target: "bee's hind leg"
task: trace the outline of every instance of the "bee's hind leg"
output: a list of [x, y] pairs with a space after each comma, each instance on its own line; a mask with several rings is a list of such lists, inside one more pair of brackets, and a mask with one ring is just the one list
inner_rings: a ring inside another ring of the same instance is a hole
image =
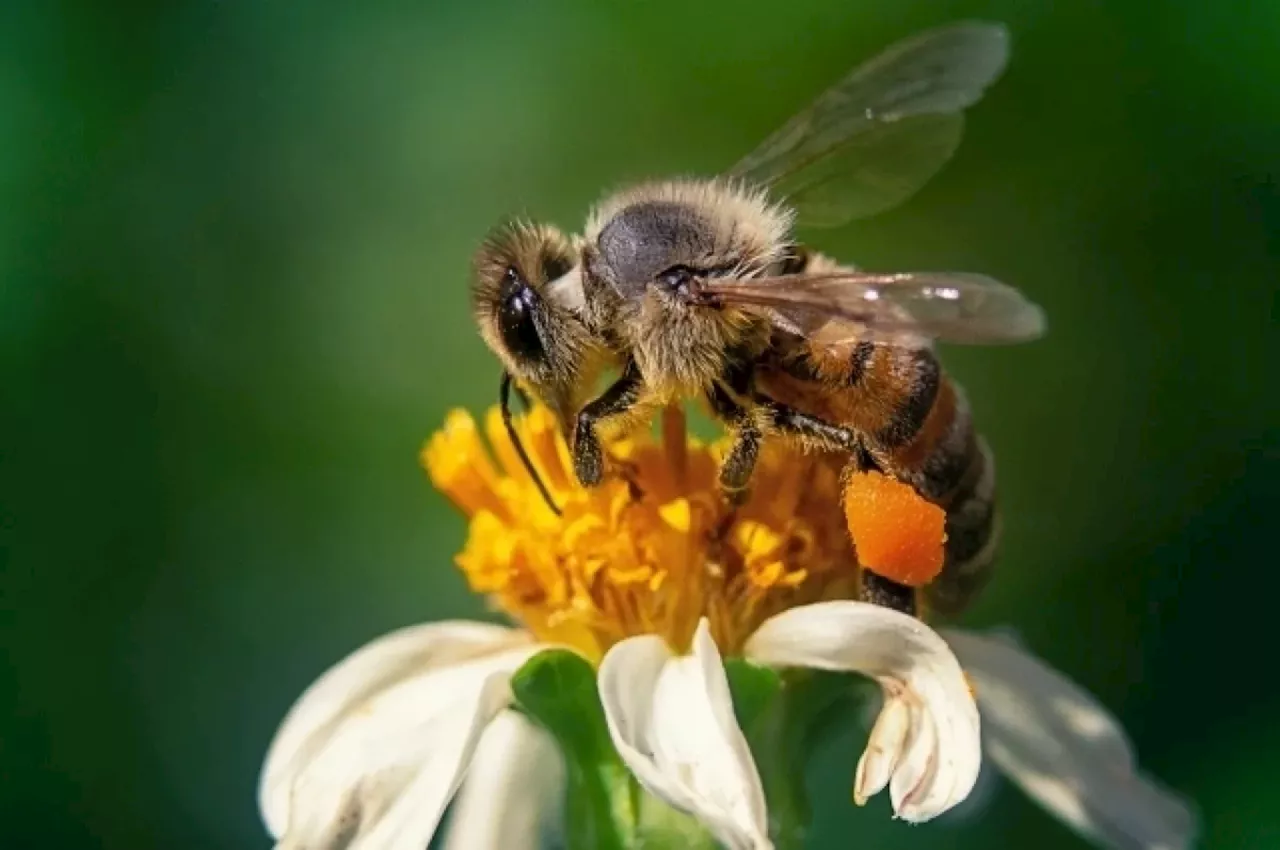
[[860, 573], [858, 595], [859, 600], [889, 608], [913, 616], [919, 616], [918, 594], [916, 589], [881, 576], [863, 567]]
[[839, 451], [847, 451], [857, 454], [860, 450], [861, 444], [854, 432], [847, 428], [830, 423], [818, 417], [803, 413], [757, 393], [755, 400], [758, 405], [766, 411], [773, 427], [782, 432], [801, 438], [824, 448]]
[[[795, 410], [758, 395], [756, 401], [770, 413], [775, 428], [833, 449], [847, 451], [851, 454], [844, 474], [880, 468], [875, 460], [851, 430]], [[919, 616], [920, 609], [917, 590], [862, 568], [859, 575], [858, 599], [914, 616]]]
[[[860, 570], [858, 582], [858, 597], [860, 601], [868, 602], [895, 610], [919, 618], [921, 610], [919, 591], [915, 588], [898, 582], [880, 575], [863, 566]], [[879, 470], [879, 466], [864, 447], [860, 443], [848, 461], [844, 472], [845, 480], [853, 473]]]

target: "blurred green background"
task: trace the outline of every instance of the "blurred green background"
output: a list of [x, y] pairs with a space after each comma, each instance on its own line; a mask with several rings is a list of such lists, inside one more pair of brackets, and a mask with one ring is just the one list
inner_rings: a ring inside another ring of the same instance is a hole
[[[0, 467], [3, 471], [0, 720], [0, 847], [235, 848], [269, 846], [254, 805], [256, 773], [271, 732], [292, 700], [325, 666], [378, 633], [428, 618], [482, 614], [450, 564], [465, 527], [419, 471], [415, 452], [449, 407], [491, 404], [498, 370], [470, 327], [465, 282], [470, 251], [499, 216], [525, 211], [574, 228], [601, 191], [638, 177], [713, 172], [731, 162], [856, 62], [920, 28], [972, 15], [1006, 21], [1014, 33], [1014, 61], [974, 114], [953, 164], [907, 207], [817, 239], [820, 246], [872, 268], [959, 268], [988, 272], [1023, 287], [1049, 311], [1051, 336], [1024, 349], [946, 352], [999, 456], [1008, 530], [999, 579], [965, 622], [1013, 625], [1033, 648], [1096, 692], [1131, 729], [1146, 767], [1199, 802], [1207, 848], [1280, 847], [1280, 695], [1272, 598], [1280, 586], [1273, 540], [1278, 491], [1276, 282], [1280, 269], [1280, 8], [1273, 4], [945, 2], [859, 3], [842, 0], [358, 4], [181, 1], [126, 4], [8, 3], [0, 12]], [[913, 829], [890, 821], [883, 799], [860, 811], [847, 803], [857, 743], [852, 732], [815, 772], [819, 847], [1083, 847], [1076, 837], [1003, 784], [980, 812]]]

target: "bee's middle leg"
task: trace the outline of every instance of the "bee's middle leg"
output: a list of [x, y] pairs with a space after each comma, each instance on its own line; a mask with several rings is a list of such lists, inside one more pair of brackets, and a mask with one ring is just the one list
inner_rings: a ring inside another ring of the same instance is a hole
[[741, 505], [748, 499], [750, 480], [755, 468], [764, 434], [753, 413], [735, 400], [723, 386], [716, 383], [708, 394], [708, 401], [715, 415], [733, 429], [734, 440], [722, 464], [719, 475], [719, 487], [726, 501], [734, 505]]

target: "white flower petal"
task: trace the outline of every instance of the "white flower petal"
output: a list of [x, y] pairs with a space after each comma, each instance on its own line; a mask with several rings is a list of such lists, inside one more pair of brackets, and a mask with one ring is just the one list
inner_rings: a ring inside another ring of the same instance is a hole
[[[940, 760], [937, 725], [918, 702], [910, 701], [911, 725], [901, 762], [890, 780], [890, 797], [894, 810], [903, 818], [924, 820], [937, 814], [931, 814], [918, 818], [913, 815], [920, 802], [940, 786], [937, 782]], [[961, 802], [962, 798], [948, 803], [947, 808]]]
[[563, 802], [565, 776], [563, 758], [554, 740], [543, 730], [516, 712], [508, 711], [498, 715], [485, 731], [450, 814], [444, 850], [533, 850], [543, 845], [541, 838], [555, 819]]
[[[873, 604], [850, 601], [833, 601], [792, 608], [767, 620], [747, 642], [745, 656], [770, 665], [858, 672], [878, 680], [885, 692], [885, 704], [859, 768], [855, 797], [864, 797], [883, 788], [885, 772], [891, 773], [890, 792], [896, 815], [913, 823], [932, 819], [964, 800], [973, 788], [981, 767], [980, 723], [977, 708], [956, 658], [938, 634], [916, 618]], [[904, 734], [904, 707], [909, 721]]]
[[509, 678], [538, 648], [527, 645], [400, 679], [369, 694], [361, 704], [348, 708], [326, 731], [309, 742], [289, 784], [288, 819], [278, 846], [290, 850], [394, 850], [427, 845], [463, 776], [486, 725], [510, 702]]
[[870, 734], [867, 746], [858, 764], [854, 786], [854, 796], [856, 804], [861, 805], [870, 797], [880, 792], [888, 783], [898, 764], [905, 749], [912, 722], [911, 708], [905, 700], [890, 696], [885, 702]]
[[523, 634], [497, 625], [463, 621], [447, 621], [400, 629], [369, 643], [331, 668], [307, 689], [291, 708], [270, 746], [259, 780], [259, 807], [272, 836], [282, 836], [289, 819], [290, 788], [301, 767], [325, 741], [343, 715], [378, 691], [407, 677], [493, 651], [501, 647], [527, 641]]
[[1132, 748], [1120, 725], [1096, 700], [1073, 683], [1006, 640], [948, 629], [945, 634], [973, 680], [983, 717], [983, 732], [989, 758], [1030, 796], [1082, 834], [1116, 850], [1178, 850], [1195, 845], [1196, 817], [1187, 803], [1137, 771]]
[[701, 820], [720, 841], [732, 850], [773, 847], [767, 836], [767, 815], [761, 782], [748, 746], [735, 717], [723, 663], [704, 619], [698, 626], [690, 656], [673, 656], [657, 636], [639, 636], [619, 642], [604, 656], [599, 673], [599, 690], [611, 737], [618, 752], [639, 781], [650, 793]]

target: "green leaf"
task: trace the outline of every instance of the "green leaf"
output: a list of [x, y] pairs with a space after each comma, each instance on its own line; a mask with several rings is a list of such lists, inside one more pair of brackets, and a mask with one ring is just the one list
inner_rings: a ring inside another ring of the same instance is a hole
[[557, 740], [565, 759], [567, 780], [565, 822], [568, 850], [618, 850], [635, 846], [638, 789], [612, 746], [597, 691], [595, 671], [586, 660], [567, 650], [547, 650], [532, 657], [514, 675], [511, 686], [518, 706]]
[[512, 690], [519, 705], [547, 728], [567, 752], [593, 763], [603, 760], [618, 760], [611, 744], [597, 690], [595, 671], [584, 658], [568, 650], [551, 649], [536, 654], [515, 673], [512, 680]]

